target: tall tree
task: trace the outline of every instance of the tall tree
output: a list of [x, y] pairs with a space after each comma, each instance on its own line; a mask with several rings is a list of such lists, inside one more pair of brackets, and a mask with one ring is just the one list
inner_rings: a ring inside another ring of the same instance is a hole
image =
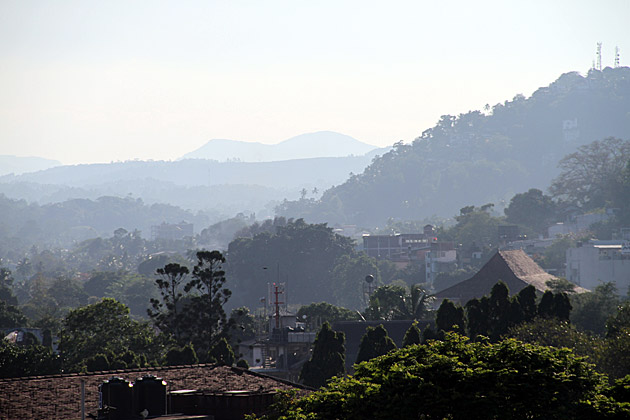
[[540, 190], [533, 188], [524, 193], [517, 194], [511, 199], [509, 204], [504, 211], [508, 222], [525, 226], [539, 233], [543, 233], [549, 224], [554, 218], [556, 210], [556, 204], [552, 201], [551, 197], [546, 195]]
[[558, 165], [561, 171], [560, 175], [553, 181], [549, 189], [554, 198], [565, 200], [572, 204], [589, 209], [603, 207], [607, 201], [611, 201], [622, 182], [621, 176], [630, 158], [630, 140], [622, 140], [617, 138], [610, 137], [579, 147], [577, 151], [568, 155], [561, 160]]
[[402, 346], [406, 347], [410, 345], [419, 344], [422, 342], [421, 337], [421, 332], [417, 325], [417, 321], [414, 322], [409, 328], [406, 332], [404, 336]]
[[318, 388], [324, 386], [328, 380], [335, 376], [343, 375], [345, 372], [345, 336], [343, 332], [337, 332], [332, 330], [329, 323], [325, 322], [318, 333], [313, 348], [311, 359], [304, 364], [300, 375], [300, 379], [306, 385]]
[[218, 340], [226, 335], [228, 326], [227, 318], [224, 308], [232, 293], [229, 289], [223, 287], [226, 280], [223, 265], [226, 261], [224, 256], [218, 251], [199, 251], [197, 255], [197, 263], [193, 269], [191, 281], [187, 283], [184, 288], [187, 293], [194, 289], [195, 294], [192, 295], [189, 302], [186, 306], [185, 316], [186, 322], [191, 328], [190, 333], [193, 344], [201, 351], [207, 351], [214, 347]]
[[154, 280], [157, 285], [162, 299], [151, 298], [150, 301], [152, 308], [147, 309], [147, 313], [152, 320], [155, 326], [165, 333], [173, 336], [178, 343], [182, 344], [182, 340], [186, 340], [183, 322], [184, 323], [182, 303], [184, 282], [189, 273], [189, 268], [171, 262], [162, 268], [157, 268], [156, 273], [161, 277]]
[[61, 335], [60, 349], [64, 363], [64, 370], [72, 372], [80, 371], [86, 360], [93, 355], [109, 353], [120, 356], [128, 351], [138, 354], [145, 354], [148, 360], [156, 360], [158, 348], [154, 344], [154, 333], [148, 324], [143, 323], [133, 320], [129, 315], [129, 310], [125, 305], [110, 298], [104, 298], [100, 302], [72, 310], [67, 315], [64, 320]]
[[382, 324], [375, 327], [367, 327], [366, 332], [361, 340], [356, 362], [358, 363], [372, 359], [379, 356], [383, 355], [396, 348], [396, 344], [394, 342], [389, 336], [383, 325]]
[[462, 307], [453, 303], [449, 300], [445, 298], [442, 302], [436, 313], [436, 326], [439, 331], [456, 331], [462, 334], [465, 330], [465, 320], [464, 311]]

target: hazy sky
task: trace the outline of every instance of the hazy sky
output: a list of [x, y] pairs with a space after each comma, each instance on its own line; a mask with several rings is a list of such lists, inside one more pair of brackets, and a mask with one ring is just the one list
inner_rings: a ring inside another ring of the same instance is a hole
[[63, 1], [0, 0], [0, 154], [47, 157], [70, 164], [135, 159], [174, 159], [216, 138], [276, 143], [299, 134], [321, 130], [337, 131], [381, 147], [402, 140], [408, 143], [446, 114], [457, 114], [501, 102], [519, 93], [529, 96], [538, 87], [549, 84], [567, 71], [587, 72], [595, 58], [596, 42], [603, 42], [602, 65], [613, 66], [615, 45], [620, 47], [621, 65], [630, 65], [630, 0], [502, 1], [234, 1]]

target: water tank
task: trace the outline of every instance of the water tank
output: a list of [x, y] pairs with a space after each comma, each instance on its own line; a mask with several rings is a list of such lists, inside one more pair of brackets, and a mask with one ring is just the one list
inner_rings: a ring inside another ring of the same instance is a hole
[[119, 377], [113, 377], [99, 385], [99, 418], [104, 418], [112, 420], [125, 420], [132, 417], [132, 393], [133, 385], [128, 381]]
[[157, 417], [167, 414], [167, 395], [166, 382], [154, 376], [146, 376], [136, 379], [133, 388], [133, 412], [136, 415], [146, 410], [147, 417]]

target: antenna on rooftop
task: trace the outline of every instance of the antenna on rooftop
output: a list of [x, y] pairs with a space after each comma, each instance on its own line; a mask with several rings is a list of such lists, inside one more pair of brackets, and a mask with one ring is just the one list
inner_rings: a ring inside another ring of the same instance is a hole
[[614, 64], [614, 68], [618, 68], [620, 65], [620, 61], [619, 48], [617, 45], [615, 48], [615, 55]]
[[596, 69], [601, 71], [602, 69], [601, 58], [602, 42], [598, 42], [597, 45], [597, 62]]

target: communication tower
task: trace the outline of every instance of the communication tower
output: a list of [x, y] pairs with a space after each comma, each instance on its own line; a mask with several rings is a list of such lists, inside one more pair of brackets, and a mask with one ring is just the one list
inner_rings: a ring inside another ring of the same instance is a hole
[[602, 42], [598, 42], [597, 45], [597, 62], [596, 69], [601, 71], [602, 69], [601, 53], [602, 47]]
[[618, 68], [620, 65], [620, 61], [619, 48], [617, 45], [615, 48], [615, 55], [614, 64], [614, 68]]

